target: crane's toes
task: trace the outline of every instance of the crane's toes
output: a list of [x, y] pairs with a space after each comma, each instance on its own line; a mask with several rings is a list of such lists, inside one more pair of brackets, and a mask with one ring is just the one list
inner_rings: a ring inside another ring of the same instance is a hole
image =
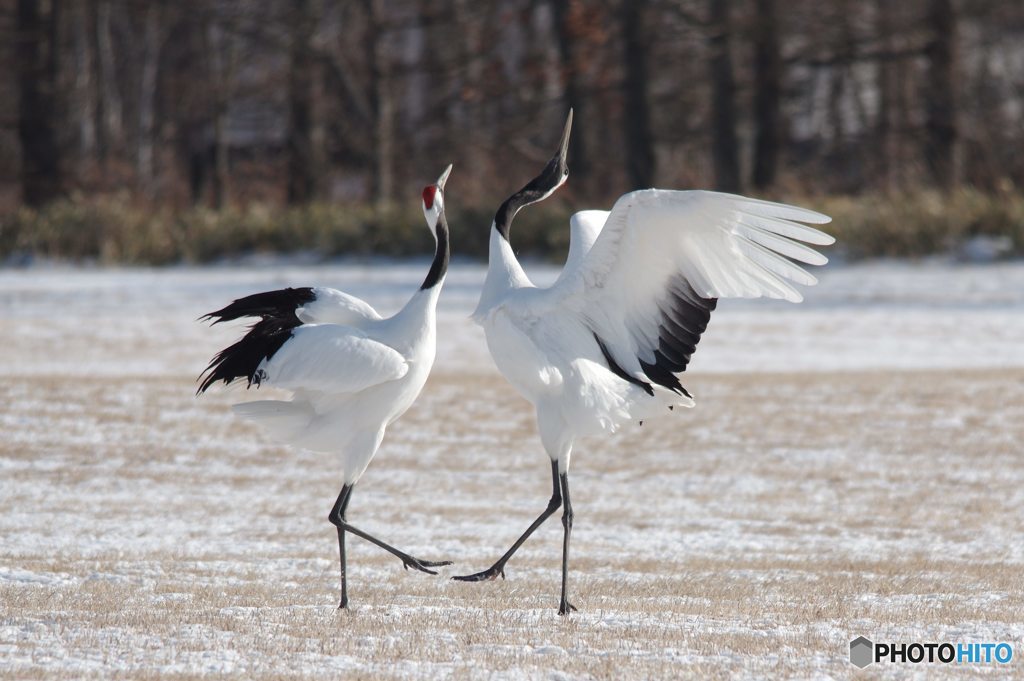
[[485, 572], [468, 575], [453, 576], [452, 579], [458, 581], [471, 582], [475, 582], [495, 579], [495, 576], [489, 575]]
[[574, 612], [578, 610], [576, 607], [567, 601], [563, 601], [560, 605], [559, 612], [558, 614], [561, 616], [567, 616], [570, 612]]
[[418, 560], [419, 564], [423, 566], [430, 567], [441, 567], [451, 565], [453, 564], [453, 561], [430, 561]]
[[505, 579], [505, 575], [503, 567], [502, 568], [492, 567], [487, 570], [469, 575], [455, 576], [452, 579], [459, 581], [473, 582], [486, 581], [494, 581], [499, 575], [503, 579]]
[[437, 571], [428, 568], [453, 564], [449, 561], [422, 561], [411, 556], [407, 556], [402, 559], [404, 568], [407, 570], [411, 567], [422, 572], [433, 575], [437, 575]]

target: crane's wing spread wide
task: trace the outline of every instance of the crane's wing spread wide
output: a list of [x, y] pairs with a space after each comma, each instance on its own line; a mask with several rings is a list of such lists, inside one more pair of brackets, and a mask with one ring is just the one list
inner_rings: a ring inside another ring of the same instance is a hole
[[389, 346], [368, 337], [356, 328], [330, 324], [301, 326], [295, 329], [291, 338], [268, 360], [261, 365], [262, 379], [270, 385], [291, 390], [310, 390], [333, 394], [354, 393], [404, 376], [410, 370], [407, 361], [400, 353]]
[[797, 263], [823, 265], [827, 258], [804, 244], [829, 245], [834, 238], [803, 223], [822, 224], [831, 221], [826, 215], [796, 207], [710, 191], [676, 191], [649, 189], [626, 194], [617, 201], [592, 246], [572, 272], [565, 272], [550, 290], [557, 300], [579, 312], [625, 371], [674, 389], [679, 385], [673, 374], [684, 370], [719, 298], [775, 298], [798, 302], [803, 299], [793, 284], [814, 285], [817, 280]]

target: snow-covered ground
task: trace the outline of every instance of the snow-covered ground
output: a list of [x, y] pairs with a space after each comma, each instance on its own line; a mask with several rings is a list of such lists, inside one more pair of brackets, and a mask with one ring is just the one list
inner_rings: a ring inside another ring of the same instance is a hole
[[[337, 492], [337, 471], [330, 458], [276, 446], [229, 415], [226, 405], [245, 397], [238, 389], [194, 398], [194, 380], [213, 353], [238, 336], [241, 326], [206, 327], [195, 318], [243, 294], [289, 285], [333, 285], [365, 298], [384, 314], [396, 310], [421, 281], [426, 262], [118, 270], [55, 267], [0, 272], [0, 662], [0, 677], [29, 678], [196, 676], [378, 678], [549, 678], [847, 676], [848, 641], [859, 635], [891, 641], [1011, 641], [1016, 651], [1011, 667], [888, 668], [889, 673], [983, 671], [1021, 675], [1024, 648], [1024, 264], [875, 263], [826, 269], [801, 306], [771, 301], [723, 301], [683, 382], [697, 398], [696, 409], [579, 446], [572, 474], [576, 518], [572, 562], [577, 615], [566, 622], [555, 615], [561, 526], [555, 518], [510, 562], [507, 582], [470, 585], [403, 571], [395, 559], [355, 540], [350, 551], [352, 613], [335, 611], [337, 546], [325, 516]], [[549, 493], [548, 470], [527, 406], [493, 370], [481, 333], [468, 321], [484, 272], [482, 265], [456, 264], [448, 277], [439, 315], [439, 353], [434, 373], [418, 404], [392, 430], [352, 500], [351, 521], [422, 557], [455, 559], [449, 576], [489, 565], [543, 508]], [[538, 284], [554, 279], [556, 268], [528, 267]]]
[[[958, 266], [938, 262], [927, 264], [882, 263], [827, 269], [800, 306], [780, 301], [723, 301], [691, 366], [693, 372], [839, 370], [1024, 366], [1024, 264]], [[211, 331], [194, 322], [195, 318], [238, 296], [273, 287], [319, 285], [338, 287], [370, 301], [384, 315], [397, 310], [422, 278], [427, 264], [352, 263], [317, 267], [266, 266], [201, 269], [84, 270], [80, 269], [0, 270], [0, 321], [16, 325], [17, 340], [33, 347], [53, 342], [58, 349], [67, 337], [83, 336], [96, 341], [81, 348], [85, 356], [38, 352], [31, 362], [11, 364], [15, 374], [44, 373], [78, 375], [177, 374], [195, 369], [178, 363], [209, 354]], [[466, 371], [491, 366], [482, 335], [468, 319], [476, 301], [485, 269], [477, 265], [456, 265], [448, 277], [440, 305], [438, 371]], [[169, 341], [163, 352], [125, 356], [111, 342], [159, 338]], [[538, 286], [554, 281], [558, 268], [536, 264], [528, 269]], [[223, 331], [214, 338], [230, 339], [235, 331]]]

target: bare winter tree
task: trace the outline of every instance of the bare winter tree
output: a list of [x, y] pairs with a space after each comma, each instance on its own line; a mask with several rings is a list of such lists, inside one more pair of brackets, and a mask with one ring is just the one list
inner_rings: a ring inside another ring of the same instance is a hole
[[394, 149], [395, 121], [394, 98], [391, 89], [391, 60], [385, 35], [384, 0], [363, 0], [366, 17], [366, 32], [364, 42], [365, 57], [368, 68], [369, 101], [373, 119], [372, 135], [374, 142], [372, 195], [376, 204], [386, 204], [394, 198]]
[[321, 175], [318, 150], [314, 147], [315, 83], [315, 62], [312, 42], [317, 23], [319, 0], [298, 0], [292, 7], [291, 13], [288, 91], [289, 107], [287, 197], [288, 202], [294, 204], [307, 202], [318, 195], [318, 181]]
[[573, 195], [596, 198], [660, 183], [768, 193], [780, 189], [784, 162], [786, 190], [853, 192], [932, 185], [948, 189], [964, 182], [986, 190], [1024, 185], [1024, 161], [1013, 151], [1024, 144], [1024, 78], [1019, 67], [1024, 41], [1024, 3], [1001, 0], [657, 0], [155, 0], [0, 0], [0, 208], [129, 187], [135, 196], [176, 206], [205, 200], [215, 207], [256, 198], [298, 204], [325, 197], [384, 205], [404, 196], [406, 182], [436, 174], [440, 155], [466, 171], [459, 188], [463, 206], [483, 207], [545, 156], [543, 129], [556, 128], [569, 106], [577, 113], [570, 155]]
[[[565, 104], [567, 109], [572, 108], [579, 120], [585, 120], [588, 108], [585, 101], [583, 76], [578, 52], [580, 48], [579, 22], [580, 2], [576, 0], [551, 0], [558, 46], [558, 50]], [[570, 148], [569, 157], [572, 163], [574, 181], [580, 184], [586, 184], [590, 171], [590, 166], [585, 134], [577, 129], [570, 139]]]
[[[875, 128], [877, 169], [880, 185], [886, 192], [893, 188], [894, 161], [893, 142], [894, 74], [893, 59], [882, 57], [877, 64], [877, 84], [879, 96]], [[892, 14], [889, 0], [875, 0], [875, 28], [880, 48], [884, 53], [891, 53], [893, 49], [892, 40]]]
[[58, 142], [58, 96], [57, 89], [59, 45], [58, 34], [61, 4], [58, 0], [51, 0], [47, 11], [43, 4], [34, 0], [18, 0], [16, 17], [18, 46], [17, 63], [19, 94], [18, 132], [22, 150], [22, 166], [21, 179], [23, 199], [29, 206], [40, 206], [57, 197], [61, 191], [61, 148]]
[[157, 130], [156, 117], [156, 104], [160, 58], [163, 39], [162, 32], [162, 3], [152, 2], [147, 5], [143, 16], [142, 49], [137, 108], [138, 114], [138, 130], [136, 138], [136, 176], [140, 187], [145, 194], [152, 198], [156, 191], [155, 147]]
[[927, 136], [925, 154], [936, 185], [948, 190], [952, 188], [959, 182], [959, 156], [960, 138], [957, 119], [957, 91], [958, 87], [957, 68], [957, 14], [952, 0], [928, 0], [927, 24], [931, 34], [926, 50], [928, 65], [925, 97], [927, 116], [926, 128]]
[[74, 68], [70, 96], [72, 104], [68, 113], [70, 121], [74, 126], [77, 139], [77, 155], [80, 160], [90, 159], [94, 155], [96, 146], [95, 111], [96, 90], [93, 81], [95, 75], [94, 56], [89, 28], [90, 24], [89, 9], [85, 3], [77, 2], [70, 7], [70, 22], [72, 34], [72, 49]]
[[781, 141], [781, 99], [783, 68], [780, 45], [778, 9], [776, 0], [755, 0], [753, 35], [754, 51], [754, 77], [753, 120], [755, 128], [752, 180], [753, 187], [762, 190], [769, 188], [774, 184], [779, 160]]
[[737, 137], [736, 90], [731, 54], [732, 28], [730, 12], [731, 0], [709, 0], [709, 73], [712, 89], [711, 132], [712, 160], [714, 172], [713, 186], [720, 191], [738, 192], [741, 188], [739, 146]]
[[111, 152], [120, 146], [123, 138], [123, 117], [122, 104], [118, 82], [112, 32], [112, 15], [111, 0], [89, 0], [90, 34], [92, 41], [92, 50], [95, 56], [95, 110], [96, 150], [99, 161], [105, 164]]
[[228, 17], [211, 16], [207, 23], [206, 30], [206, 39], [209, 52], [213, 91], [213, 156], [212, 197], [213, 205], [218, 208], [223, 207], [227, 201], [230, 179], [230, 147], [228, 137], [229, 115], [240, 55], [239, 41], [237, 37], [225, 30], [224, 24]]
[[647, 0], [626, 0], [621, 7], [621, 30], [625, 71], [623, 91], [624, 103], [624, 132], [627, 176], [631, 190], [652, 187], [655, 177], [655, 155], [648, 100], [648, 71], [647, 58], [649, 39], [643, 23], [648, 4]]

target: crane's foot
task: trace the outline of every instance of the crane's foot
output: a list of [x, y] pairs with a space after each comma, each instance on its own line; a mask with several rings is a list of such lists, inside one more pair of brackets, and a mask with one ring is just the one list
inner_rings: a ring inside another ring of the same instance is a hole
[[451, 561], [428, 561], [420, 560], [411, 556], [403, 554], [400, 558], [402, 560], [404, 568], [407, 570], [411, 567], [412, 568], [431, 575], [436, 575], [437, 572], [428, 568], [447, 566], [454, 563]]
[[453, 561], [429, 561], [419, 560], [420, 565], [428, 567], [441, 567], [451, 565], [453, 564]]
[[574, 612], [578, 610], [574, 605], [570, 603], [566, 600], [563, 600], [560, 605], [558, 614], [561, 616], [567, 616], [570, 612]]
[[473, 582], [486, 581], [491, 581], [496, 580], [498, 576], [505, 580], [504, 567], [496, 565], [483, 571], [469, 575], [455, 576], [452, 579], [459, 581]]

